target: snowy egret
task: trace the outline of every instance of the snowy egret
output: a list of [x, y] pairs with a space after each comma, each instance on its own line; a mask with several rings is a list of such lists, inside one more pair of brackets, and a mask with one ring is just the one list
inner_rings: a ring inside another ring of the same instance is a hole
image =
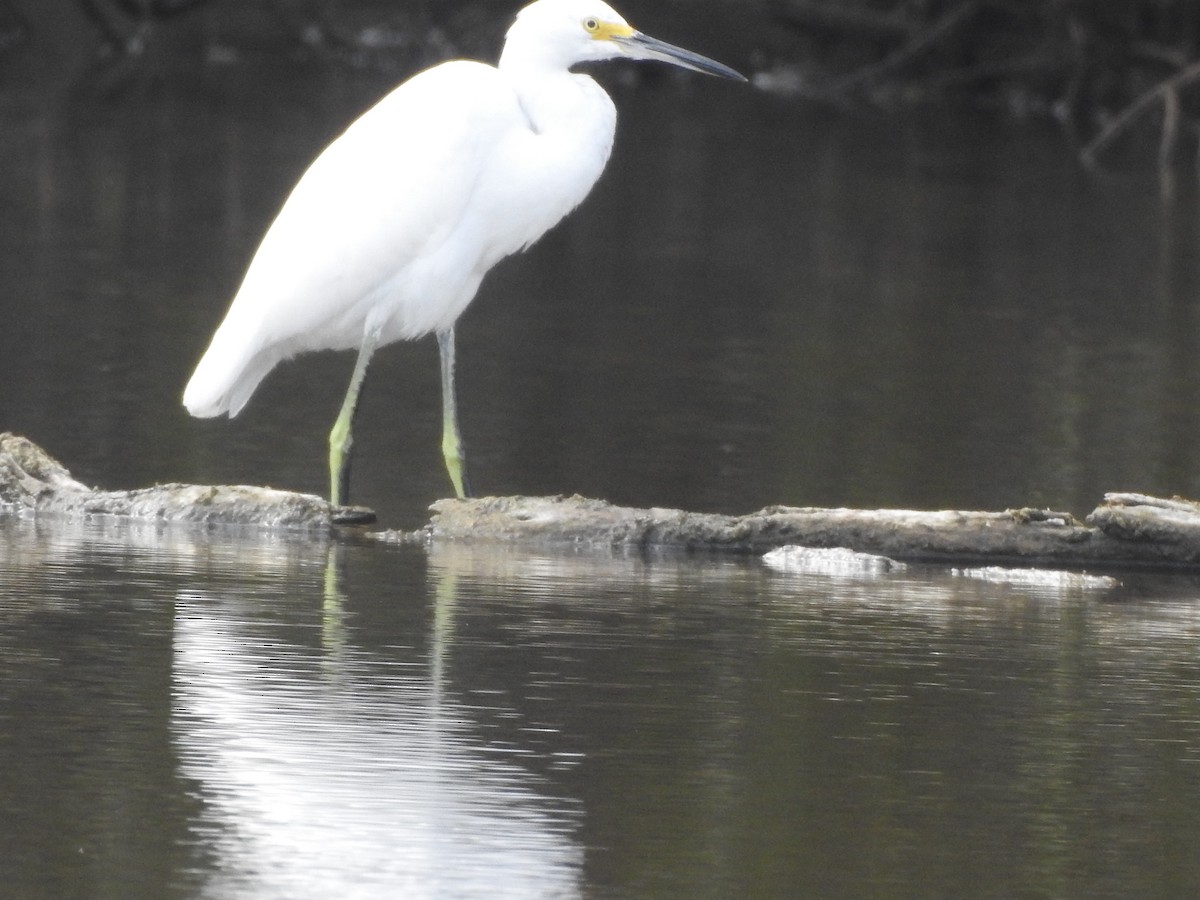
[[642, 34], [599, 0], [537, 0], [520, 11], [508, 32], [498, 66], [462, 60], [439, 64], [410, 78], [357, 120], [319, 155], [297, 184], [262, 241], [227, 314], [184, 391], [183, 404], [195, 417], [236, 416], [274, 365], [305, 350], [359, 349], [350, 384], [328, 441], [332, 504], [347, 503], [354, 414], [369, 360], [380, 345], [435, 333], [439, 344], [443, 406], [443, 456], [455, 493], [462, 498], [469, 492], [455, 393], [455, 324], [491, 268], [502, 258], [528, 247], [581, 202], [601, 175], [613, 143], [616, 115], [612, 100], [591, 77], [570, 71], [575, 64], [612, 59], [659, 60], [696, 71], [744, 81], [744, 76], [717, 62]]

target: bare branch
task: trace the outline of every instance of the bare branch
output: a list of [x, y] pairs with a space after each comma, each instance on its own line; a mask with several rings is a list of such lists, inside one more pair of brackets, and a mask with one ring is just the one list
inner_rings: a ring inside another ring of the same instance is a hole
[[911, 62], [944, 40], [956, 29], [985, 7], [983, 0], [970, 0], [950, 9], [928, 29], [919, 34], [878, 63], [859, 70], [831, 86], [831, 92], [841, 92], [875, 80]]
[[[1178, 93], [1192, 82], [1200, 78], [1200, 62], [1195, 62], [1145, 92], [1129, 105], [1100, 132], [1079, 154], [1084, 165], [1090, 168], [1095, 168], [1098, 153], [1127, 130], [1130, 125], [1161, 99], [1166, 105], [1171, 102], [1170, 97], [1174, 96], [1178, 106]], [[1178, 130], [1172, 127], [1172, 135]], [[1164, 126], [1164, 140], [1167, 135]], [[1160, 161], [1163, 152], [1160, 147]]]

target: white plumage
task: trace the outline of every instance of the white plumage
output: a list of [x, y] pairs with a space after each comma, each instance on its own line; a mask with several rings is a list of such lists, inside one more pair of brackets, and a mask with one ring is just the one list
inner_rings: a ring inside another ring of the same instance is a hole
[[314, 161], [295, 187], [261, 243], [227, 314], [184, 391], [184, 406], [195, 416], [236, 415], [276, 363], [307, 350], [359, 348], [360, 361], [331, 440], [332, 500], [343, 502], [352, 417], [365, 366], [376, 346], [437, 332], [442, 349], [447, 422], [443, 444], [457, 494], [466, 493], [453, 404], [453, 327], [493, 264], [537, 240], [583, 200], [602, 172], [612, 146], [617, 114], [609, 97], [589, 76], [568, 71], [577, 62], [618, 57], [663, 59], [693, 69], [740, 79], [731, 69], [635, 32], [609, 6], [595, 0], [539, 0], [522, 10], [510, 30], [498, 67], [470, 61], [449, 61], [412, 77], [360, 117]]
[[229, 312], [185, 392], [184, 403], [194, 416], [237, 415], [259, 382], [278, 361], [306, 350], [359, 348], [366, 327], [378, 328], [382, 344], [450, 328], [473, 297], [484, 274], [500, 259], [532, 243], [576, 206], [598, 178], [608, 157], [615, 128], [615, 109], [592, 79], [577, 75], [566, 85], [602, 114], [582, 117], [585, 128], [568, 127], [549, 115], [540, 127], [534, 111], [526, 115], [510, 85], [495, 77], [498, 70], [476, 62], [454, 61], [425, 71], [391, 93], [328, 147], [300, 180], [261, 244]]

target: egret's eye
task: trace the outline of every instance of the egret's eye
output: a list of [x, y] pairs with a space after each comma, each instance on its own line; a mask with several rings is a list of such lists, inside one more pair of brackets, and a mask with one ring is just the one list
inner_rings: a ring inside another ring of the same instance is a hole
[[600, 25], [599, 21], [593, 17], [589, 17], [584, 19], [582, 24], [584, 29], [589, 33], [593, 34], [599, 31]]

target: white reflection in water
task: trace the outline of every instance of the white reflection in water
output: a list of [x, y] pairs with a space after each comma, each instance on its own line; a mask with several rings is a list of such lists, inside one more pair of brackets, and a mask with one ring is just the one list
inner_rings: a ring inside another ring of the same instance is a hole
[[544, 897], [577, 895], [583, 854], [573, 840], [577, 814], [560, 800], [540, 795], [535, 777], [506, 759], [489, 754], [472, 732], [472, 710], [442, 693], [427, 667], [356, 656], [341, 647], [330, 653], [282, 641], [262, 624], [231, 613], [222, 603], [192, 596], [178, 599], [175, 641], [173, 737], [184, 777], [195, 782], [204, 811], [195, 829], [204, 852], [213, 857], [205, 893], [213, 897], [448, 896]]

